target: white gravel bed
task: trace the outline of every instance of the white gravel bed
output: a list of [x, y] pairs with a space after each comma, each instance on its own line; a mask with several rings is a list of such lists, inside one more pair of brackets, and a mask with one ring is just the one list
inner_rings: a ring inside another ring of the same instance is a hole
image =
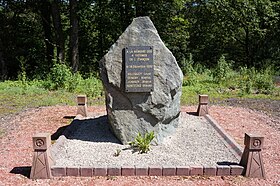
[[[225, 145], [222, 139], [208, 122], [204, 118], [191, 115], [185, 113], [181, 113], [179, 126], [174, 134], [164, 140], [162, 144], [155, 146], [151, 146], [151, 150], [146, 154], [140, 154], [131, 150], [129, 145], [122, 145], [114, 136], [111, 132], [104, 116], [96, 119], [89, 120], [85, 120], [75, 132], [68, 138], [60, 149], [55, 158], [55, 166], [76, 166], [80, 167], [107, 166], [121, 166], [130, 165], [143, 166], [158, 165], [171, 166], [194, 165], [207, 165], [211, 166], [227, 162], [238, 163], [239, 161]], [[117, 149], [121, 150], [119, 156], [114, 156]]]

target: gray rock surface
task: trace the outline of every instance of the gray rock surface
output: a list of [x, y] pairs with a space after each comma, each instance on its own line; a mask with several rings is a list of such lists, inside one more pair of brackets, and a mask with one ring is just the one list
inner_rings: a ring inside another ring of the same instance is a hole
[[[144, 134], [148, 132], [154, 131], [156, 136], [156, 142], [160, 144], [164, 138], [174, 132], [179, 123], [180, 105], [180, 99], [182, 91], [182, 85], [183, 75], [177, 63], [175, 58], [159, 37], [157, 31], [149, 17], [140, 17], [134, 19], [131, 24], [119, 38], [100, 62], [100, 66], [101, 76], [105, 90], [106, 98], [106, 107], [111, 128], [119, 140], [124, 144], [126, 144], [134, 139], [138, 132]], [[154, 76], [154, 91], [150, 92], [133, 93], [124, 91], [124, 60], [123, 56], [124, 48], [128, 46], [153, 46]]]

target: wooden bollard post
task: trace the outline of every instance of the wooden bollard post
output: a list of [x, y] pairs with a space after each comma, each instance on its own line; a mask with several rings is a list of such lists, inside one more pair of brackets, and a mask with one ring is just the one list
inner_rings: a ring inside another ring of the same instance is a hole
[[49, 148], [50, 148], [51, 144], [51, 135], [48, 133], [39, 133], [34, 136], [33, 137], [33, 150], [34, 148], [33, 156], [33, 160], [30, 177], [32, 179], [47, 179], [52, 177], [51, 172], [51, 167], [53, 164], [53, 160], [51, 156]]
[[265, 178], [265, 172], [263, 163], [261, 150], [262, 150], [264, 139], [264, 137], [261, 137], [257, 135], [249, 134], [245, 133], [245, 140], [244, 138], [245, 149], [244, 149], [240, 163], [240, 165], [244, 167], [244, 176], [248, 177], [257, 178]]
[[204, 115], [208, 114], [208, 95], [199, 95], [199, 103], [197, 113], [198, 116], [206, 116]]
[[83, 115], [81, 116], [86, 117], [88, 116], [87, 107], [87, 99], [86, 95], [78, 95], [77, 98], [77, 103], [78, 107], [77, 111], [77, 115]]

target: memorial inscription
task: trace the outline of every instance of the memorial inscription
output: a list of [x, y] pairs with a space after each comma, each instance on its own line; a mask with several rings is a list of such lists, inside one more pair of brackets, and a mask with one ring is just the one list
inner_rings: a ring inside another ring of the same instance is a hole
[[154, 87], [154, 79], [153, 52], [153, 48], [150, 46], [129, 46], [125, 48], [125, 91], [128, 92], [149, 92], [153, 91]]

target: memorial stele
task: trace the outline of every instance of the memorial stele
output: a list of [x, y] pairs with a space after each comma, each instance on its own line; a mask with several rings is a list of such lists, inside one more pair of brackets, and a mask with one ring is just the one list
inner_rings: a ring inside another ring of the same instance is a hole
[[149, 17], [137, 17], [133, 21], [111, 47], [107, 54], [100, 60], [100, 70], [106, 98], [106, 106], [108, 121], [112, 130], [118, 139], [124, 144], [134, 140], [138, 133], [144, 134], [149, 132], [154, 131], [155, 135], [155, 142], [159, 144], [163, 141], [165, 137], [176, 131], [179, 122], [180, 110], [180, 99], [182, 92], [182, 85], [183, 75], [177, 63], [175, 58], [170, 51], [164, 44], [159, 35], [154, 25]]

